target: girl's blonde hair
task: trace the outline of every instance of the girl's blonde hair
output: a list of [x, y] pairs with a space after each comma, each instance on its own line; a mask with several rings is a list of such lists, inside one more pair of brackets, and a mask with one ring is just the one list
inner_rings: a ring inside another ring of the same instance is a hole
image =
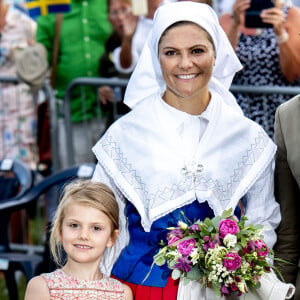
[[66, 210], [70, 205], [77, 204], [89, 206], [94, 208], [102, 212], [109, 218], [111, 225], [112, 238], [115, 240], [115, 230], [119, 230], [119, 207], [113, 192], [109, 187], [102, 183], [97, 182], [93, 182], [89, 180], [81, 180], [79, 181], [74, 181], [65, 186], [63, 194], [54, 216], [50, 237], [50, 249], [54, 260], [60, 267], [65, 263], [62, 257], [63, 249], [62, 244], [60, 241], [60, 237], [62, 230], [62, 224], [66, 214]]

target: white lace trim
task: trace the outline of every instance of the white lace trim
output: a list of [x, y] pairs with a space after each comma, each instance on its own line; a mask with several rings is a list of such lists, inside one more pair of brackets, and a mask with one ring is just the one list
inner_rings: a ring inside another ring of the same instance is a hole
[[[182, 173], [183, 161], [172, 139], [165, 137], [161, 124], [155, 124], [152, 116], [146, 116], [141, 120], [141, 111], [136, 113], [139, 109], [135, 108], [128, 120], [124, 118], [115, 124], [96, 145], [93, 149], [100, 163], [124, 197], [134, 204], [141, 217], [144, 230], [149, 231], [152, 223], [159, 218], [174, 210], [192, 202], [196, 199], [200, 202], [207, 201], [216, 214], [230, 207], [235, 207], [239, 200], [251, 187], [270, 163], [274, 155], [276, 148], [273, 142], [259, 126], [251, 121], [236, 114], [224, 103], [222, 107], [217, 108], [215, 119], [210, 122], [204, 135], [200, 142], [195, 161], [203, 163], [203, 171], [188, 177]], [[150, 111], [153, 103], [148, 100], [145, 106], [142, 102], [140, 110]], [[234, 123], [237, 129], [231, 128]], [[156, 123], [161, 119], [156, 117]]]

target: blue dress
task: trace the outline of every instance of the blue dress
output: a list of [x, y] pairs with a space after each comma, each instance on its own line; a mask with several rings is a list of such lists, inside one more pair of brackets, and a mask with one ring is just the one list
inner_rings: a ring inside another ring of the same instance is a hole
[[166, 264], [160, 267], [153, 263], [153, 256], [158, 252], [160, 247], [159, 242], [163, 239], [166, 243], [166, 237], [168, 232], [167, 227], [177, 226], [177, 222], [180, 220], [187, 222], [186, 218], [193, 222], [197, 220], [203, 220], [207, 217], [210, 218], [214, 217], [213, 211], [206, 202], [200, 204], [196, 199], [193, 203], [177, 209], [152, 223], [150, 232], [145, 232], [141, 225], [141, 219], [134, 205], [129, 202], [126, 207], [126, 214], [128, 217], [128, 228], [130, 235], [130, 239], [129, 243], [122, 251], [112, 270], [112, 274], [118, 278], [127, 282], [137, 284], [141, 284], [145, 286], [164, 287], [167, 282], [171, 272], [168, 268]]

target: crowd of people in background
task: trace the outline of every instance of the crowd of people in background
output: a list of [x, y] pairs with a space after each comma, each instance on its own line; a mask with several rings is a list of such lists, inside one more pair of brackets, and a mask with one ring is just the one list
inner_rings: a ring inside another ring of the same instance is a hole
[[[149, 254], [157, 250], [153, 245], [164, 227], [175, 220], [179, 213], [178, 207], [193, 219], [196, 212], [202, 211], [202, 217], [212, 216], [220, 211], [221, 205], [207, 196], [204, 202], [183, 196], [183, 185], [173, 200], [184, 199], [180, 205], [169, 203], [164, 197], [162, 184], [170, 190], [179, 185], [174, 169], [178, 161], [186, 162], [187, 157], [202, 156], [197, 147], [205, 137], [210, 123], [218, 120], [214, 139], [217, 146], [225, 145], [224, 139], [218, 144], [218, 137], [224, 128], [228, 129], [226, 137], [233, 141], [238, 134], [240, 146], [246, 147], [256, 142], [258, 134], [264, 141], [265, 161], [253, 161], [253, 178], [244, 177], [252, 184], [240, 198], [248, 203], [247, 213], [255, 220], [268, 224], [267, 240], [278, 256], [293, 263], [293, 265], [278, 264], [286, 281], [296, 285], [295, 300], [300, 300], [300, 234], [299, 230], [300, 164], [299, 148], [300, 112], [300, 98], [283, 93], [229, 92], [230, 86], [300, 87], [300, 0], [273, 0], [274, 6], [264, 9], [260, 15], [263, 26], [249, 25], [246, 15], [252, 0], [189, 0], [207, 5], [196, 16], [197, 4], [188, 4], [179, 8], [170, 4], [186, 0], [147, 0], [147, 15], [137, 15], [133, 13], [131, 0], [72, 0], [70, 12], [64, 14], [57, 32], [58, 17], [55, 13], [41, 16], [35, 21], [11, 1], [0, 0], [0, 76], [17, 76], [16, 65], [19, 53], [36, 43], [44, 44], [48, 54], [49, 76], [54, 75], [52, 67], [57, 54], [57, 64], [53, 86], [58, 107], [59, 156], [60, 168], [65, 168], [67, 160], [65, 127], [62, 108], [67, 85], [78, 77], [120, 78], [130, 80], [126, 88], [116, 88], [106, 85], [85, 90], [85, 114], [82, 113], [82, 101], [79, 88], [72, 93], [71, 112], [75, 163], [98, 162], [93, 179], [108, 185], [99, 187], [109, 193], [111, 188], [119, 203], [121, 222], [119, 239], [113, 237], [108, 247], [116, 246], [119, 257], [114, 259], [113, 276], [125, 283], [126, 296], [119, 299], [133, 299], [127, 288], [128, 284], [134, 292], [134, 300], [154, 292], [144, 287], [152, 281], [156, 289], [165, 288], [175, 300], [178, 287], [171, 284], [166, 270], [158, 270], [149, 263]], [[37, 96], [26, 83], [4, 84], [0, 82], [0, 158], [19, 158], [33, 170], [37, 170], [38, 156], [36, 133], [37, 116], [36, 111]], [[185, 106], [180, 103], [178, 95], [189, 93], [170, 79], [171, 61], [177, 54], [172, 48], [181, 49], [185, 34], [192, 40], [193, 33], [204, 37], [209, 62], [206, 83], [199, 87], [202, 101]], [[231, 154], [226, 160], [229, 165], [238, 164], [238, 154], [232, 159], [232, 153], [237, 147], [234, 142], [222, 155]], [[113, 103], [116, 99], [118, 114], [127, 116], [116, 122], [113, 117]], [[196, 185], [185, 178], [186, 194]], [[100, 104], [102, 117], [100, 122], [96, 117], [95, 107]], [[82, 143], [82, 137], [87, 134], [92, 136], [90, 144]], [[225, 120], [215, 114], [216, 108], [226, 112]], [[189, 23], [177, 24], [186, 12]], [[124, 289], [114, 279], [110, 284], [116, 289]], [[119, 152], [131, 159], [131, 163], [118, 157]], [[162, 57], [164, 42], [170, 56]], [[152, 198], [158, 194], [168, 205]], [[89, 133], [81, 124], [82, 120], [87, 121]], [[174, 150], [172, 163], [168, 166], [167, 161], [171, 161], [170, 148]], [[229, 116], [236, 121], [234, 128], [230, 126]], [[204, 154], [208, 161], [214, 148]], [[227, 174], [223, 174], [221, 181], [225, 187]], [[155, 165], [148, 165], [147, 158], [156, 161]], [[160, 12], [154, 26], [154, 17], [159, 8]], [[173, 11], [169, 12], [163, 7], [172, 7]], [[176, 34], [182, 38], [177, 45]], [[58, 36], [58, 48], [53, 47]], [[198, 182], [199, 194], [203, 182]], [[60, 276], [73, 273], [66, 270]], [[209, 14], [212, 19], [203, 22]], [[138, 169], [140, 176], [132, 175]], [[214, 157], [209, 162], [218, 163]], [[139, 252], [131, 255], [133, 248]], [[97, 280], [102, 276], [95, 272]], [[197, 133], [200, 138], [192, 140]], [[91, 158], [92, 146], [95, 156]], [[152, 218], [147, 215], [152, 209]], [[124, 229], [126, 221], [130, 226]], [[175, 139], [174, 130], [178, 131]], [[213, 194], [218, 192], [211, 188]]]

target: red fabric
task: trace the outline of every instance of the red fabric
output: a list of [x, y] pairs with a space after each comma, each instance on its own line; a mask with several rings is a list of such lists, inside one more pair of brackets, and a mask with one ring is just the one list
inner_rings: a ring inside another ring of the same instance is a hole
[[112, 277], [113, 277], [119, 280], [130, 287], [132, 291], [134, 300], [176, 300], [177, 296], [179, 281], [175, 281], [171, 278], [169, 278], [167, 283], [165, 287], [164, 288], [156, 287], [152, 287], [134, 284], [121, 280], [116, 277], [112, 275]]

